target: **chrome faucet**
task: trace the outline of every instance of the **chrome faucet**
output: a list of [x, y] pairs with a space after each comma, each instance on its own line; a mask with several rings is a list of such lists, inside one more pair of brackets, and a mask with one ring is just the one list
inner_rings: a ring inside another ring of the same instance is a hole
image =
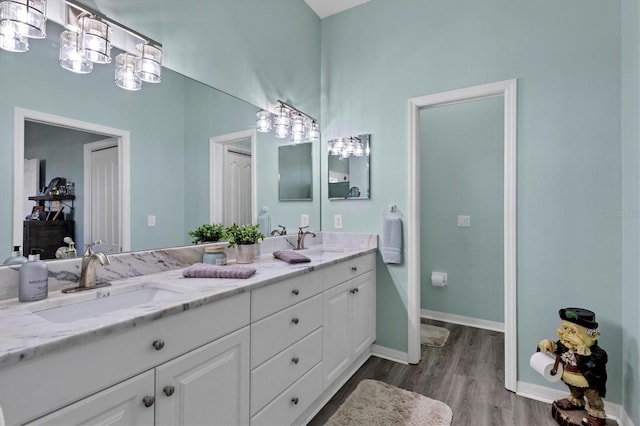
[[103, 242], [101, 241], [95, 241], [94, 243], [86, 244], [86, 248], [82, 257], [81, 272], [78, 286], [70, 288], [66, 288], [61, 291], [64, 293], [70, 293], [88, 290], [103, 287], [110, 286], [110, 283], [96, 283], [96, 276], [97, 262], [101, 265], [110, 265], [110, 258], [105, 252], [94, 252], [92, 246]]
[[281, 229], [275, 229], [271, 232], [270, 236], [278, 235], [280, 236], [285, 235], [287, 234], [286, 229], [284, 226], [280, 225], [277, 226]]
[[304, 249], [304, 242], [305, 236], [309, 234], [313, 236], [315, 239], [316, 235], [314, 232], [308, 231], [303, 231], [303, 229], [308, 227], [309, 226], [305, 226], [303, 227], [299, 227], [299, 230], [297, 236], [297, 248], [295, 249], [299, 250]]

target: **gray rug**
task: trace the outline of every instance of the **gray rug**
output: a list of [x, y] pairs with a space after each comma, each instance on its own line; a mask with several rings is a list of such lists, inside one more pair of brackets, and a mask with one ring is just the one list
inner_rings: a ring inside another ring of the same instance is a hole
[[356, 388], [338, 409], [325, 425], [332, 426], [354, 426], [358, 425], [375, 426], [387, 426], [391, 425], [406, 426], [441, 426], [450, 425], [453, 415], [449, 406], [442, 402], [374, 380], [367, 379], [360, 382]]
[[434, 347], [443, 347], [446, 343], [449, 336], [449, 331], [445, 328], [423, 323], [421, 325], [421, 343], [423, 347], [427, 346]]

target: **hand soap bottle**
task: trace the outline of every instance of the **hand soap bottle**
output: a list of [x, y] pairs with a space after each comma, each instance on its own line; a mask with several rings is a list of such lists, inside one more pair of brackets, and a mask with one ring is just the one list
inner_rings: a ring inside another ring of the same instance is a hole
[[19, 302], [26, 302], [39, 300], [47, 298], [48, 294], [48, 268], [46, 264], [40, 260], [39, 249], [32, 249], [27, 262], [20, 267], [19, 274]]

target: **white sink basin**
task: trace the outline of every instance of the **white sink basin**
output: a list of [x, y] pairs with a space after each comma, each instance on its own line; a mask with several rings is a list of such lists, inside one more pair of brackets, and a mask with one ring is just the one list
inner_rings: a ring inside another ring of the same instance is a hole
[[67, 323], [129, 308], [140, 306], [176, 297], [189, 291], [179, 286], [160, 283], [146, 283], [124, 287], [105, 287], [94, 290], [89, 290], [80, 294], [58, 298], [54, 300], [46, 301], [28, 307], [33, 313], [49, 321], [57, 323]]

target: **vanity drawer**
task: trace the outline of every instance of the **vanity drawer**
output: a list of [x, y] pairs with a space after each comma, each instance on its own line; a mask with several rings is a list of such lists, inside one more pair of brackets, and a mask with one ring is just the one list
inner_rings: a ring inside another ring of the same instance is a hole
[[322, 304], [322, 295], [317, 295], [313, 297], [252, 324], [251, 329], [251, 369], [256, 367], [295, 342], [322, 326], [323, 309]]
[[314, 332], [283, 351], [258, 367], [251, 372], [251, 415], [255, 414], [284, 390], [292, 384], [308, 371], [322, 359], [322, 328]]
[[292, 278], [251, 291], [251, 321], [254, 322], [315, 295], [320, 294], [323, 290], [323, 274], [320, 272], [313, 272]]
[[251, 426], [268, 425], [290, 425], [300, 417], [304, 412], [320, 395], [322, 391], [322, 363], [319, 363], [307, 373], [251, 419]]
[[366, 255], [348, 260], [325, 269], [324, 276], [324, 289], [326, 290], [369, 271], [373, 270], [375, 266], [375, 253]]

